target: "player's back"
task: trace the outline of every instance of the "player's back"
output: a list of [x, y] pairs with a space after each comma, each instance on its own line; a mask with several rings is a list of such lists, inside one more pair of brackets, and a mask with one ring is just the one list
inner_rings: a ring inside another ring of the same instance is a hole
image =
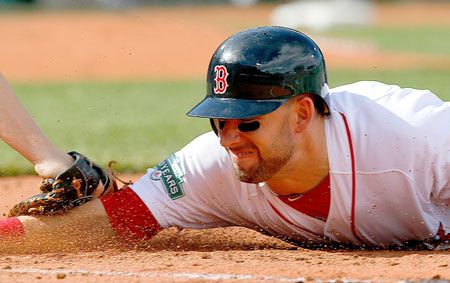
[[[327, 141], [332, 178], [332, 182], [343, 196], [351, 196], [351, 192], [346, 189], [353, 186], [349, 176], [354, 176], [352, 205], [359, 220], [356, 224], [363, 237], [384, 240], [384, 236], [375, 232], [390, 230], [398, 233], [392, 238], [406, 239], [411, 232], [424, 235], [437, 229], [440, 221], [448, 222], [449, 210], [441, 207], [441, 203], [449, 203], [450, 195], [449, 179], [450, 175], [450, 107], [429, 91], [402, 88], [377, 82], [360, 82], [342, 86], [330, 90], [331, 117], [326, 120]], [[353, 159], [347, 162], [346, 150]], [[350, 142], [353, 149], [348, 151]], [[345, 184], [342, 180], [350, 181]], [[375, 225], [380, 229], [374, 230]]]

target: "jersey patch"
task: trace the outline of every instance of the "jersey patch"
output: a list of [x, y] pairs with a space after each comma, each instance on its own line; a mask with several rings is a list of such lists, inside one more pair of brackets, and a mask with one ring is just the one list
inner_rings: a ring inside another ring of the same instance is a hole
[[156, 181], [160, 180], [163, 184], [168, 195], [173, 200], [183, 197], [184, 195], [182, 184], [183, 182], [182, 178], [185, 174], [180, 162], [175, 154], [171, 155], [171, 156], [157, 164], [156, 169], [151, 175], [150, 178]]

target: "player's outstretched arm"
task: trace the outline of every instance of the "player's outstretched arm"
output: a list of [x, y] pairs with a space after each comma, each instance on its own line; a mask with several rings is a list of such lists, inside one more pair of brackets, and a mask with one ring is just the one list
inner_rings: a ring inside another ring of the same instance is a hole
[[134, 244], [151, 238], [162, 228], [158, 223], [149, 209], [135, 192], [128, 186], [114, 193], [102, 196], [64, 213], [41, 216], [23, 216], [11, 217], [0, 222], [0, 252], [40, 252], [71, 251], [79, 249], [91, 249], [99, 247], [120, 244]]
[[64, 171], [73, 163], [73, 159], [67, 154], [56, 147], [45, 135], [32, 118], [25, 108], [14, 94], [12, 90], [4, 78], [0, 73], [0, 138], [32, 163], [37, 173], [43, 177], [54, 177], [60, 172]]
[[66, 213], [57, 215], [34, 217], [36, 216], [21, 216], [9, 218], [0, 222], [0, 252], [41, 252], [70, 251], [82, 249], [91, 249], [105, 245], [115, 244], [115, 234], [102, 203], [99, 199], [95, 199]]

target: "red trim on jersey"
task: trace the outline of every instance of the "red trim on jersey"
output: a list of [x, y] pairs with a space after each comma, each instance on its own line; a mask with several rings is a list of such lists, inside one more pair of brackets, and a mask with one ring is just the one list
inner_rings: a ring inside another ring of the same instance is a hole
[[347, 120], [344, 114], [340, 113], [343, 119], [345, 126], [349, 145], [351, 161], [352, 177], [352, 197], [351, 218], [351, 228], [352, 232], [357, 239], [361, 242], [364, 242], [359, 236], [356, 229], [356, 219], [355, 215], [356, 197], [356, 179], [355, 158], [354, 151], [351, 134], [350, 131]]
[[21, 221], [16, 217], [11, 217], [4, 220], [0, 221], [0, 240], [5, 239], [11, 239], [23, 237], [25, 234], [25, 230]]
[[316, 187], [302, 194], [294, 196], [278, 196], [282, 201], [298, 211], [305, 214], [323, 221], [326, 221], [329, 213], [330, 205], [330, 178], [328, 174]]
[[111, 224], [118, 237], [127, 240], [132, 240], [149, 239], [158, 231], [162, 229], [150, 211], [137, 194], [130, 187], [126, 187], [112, 194], [100, 197]]
[[283, 215], [269, 200], [268, 202], [271, 207], [283, 220], [299, 229], [312, 234], [317, 235], [319, 235], [318, 234], [314, 232], [303, 227], [299, 226], [292, 222]]
[[450, 231], [449, 233], [445, 233], [447, 232], [443, 229], [443, 225], [441, 221], [440, 223], [439, 228], [437, 232], [437, 236], [439, 236], [439, 239], [442, 241], [446, 241], [450, 240]]

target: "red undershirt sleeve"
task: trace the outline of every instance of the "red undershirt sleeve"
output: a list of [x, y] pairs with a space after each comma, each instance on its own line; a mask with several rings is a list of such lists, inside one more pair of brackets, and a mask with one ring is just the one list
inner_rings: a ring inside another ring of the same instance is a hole
[[0, 240], [7, 239], [15, 239], [23, 237], [25, 235], [25, 231], [23, 225], [20, 220], [16, 217], [11, 217], [4, 220], [0, 221]]
[[128, 241], [136, 241], [149, 239], [162, 229], [153, 215], [148, 208], [134, 191], [128, 187], [126, 187], [112, 194], [100, 197], [112, 227], [116, 233], [116, 236], [120, 239]]

